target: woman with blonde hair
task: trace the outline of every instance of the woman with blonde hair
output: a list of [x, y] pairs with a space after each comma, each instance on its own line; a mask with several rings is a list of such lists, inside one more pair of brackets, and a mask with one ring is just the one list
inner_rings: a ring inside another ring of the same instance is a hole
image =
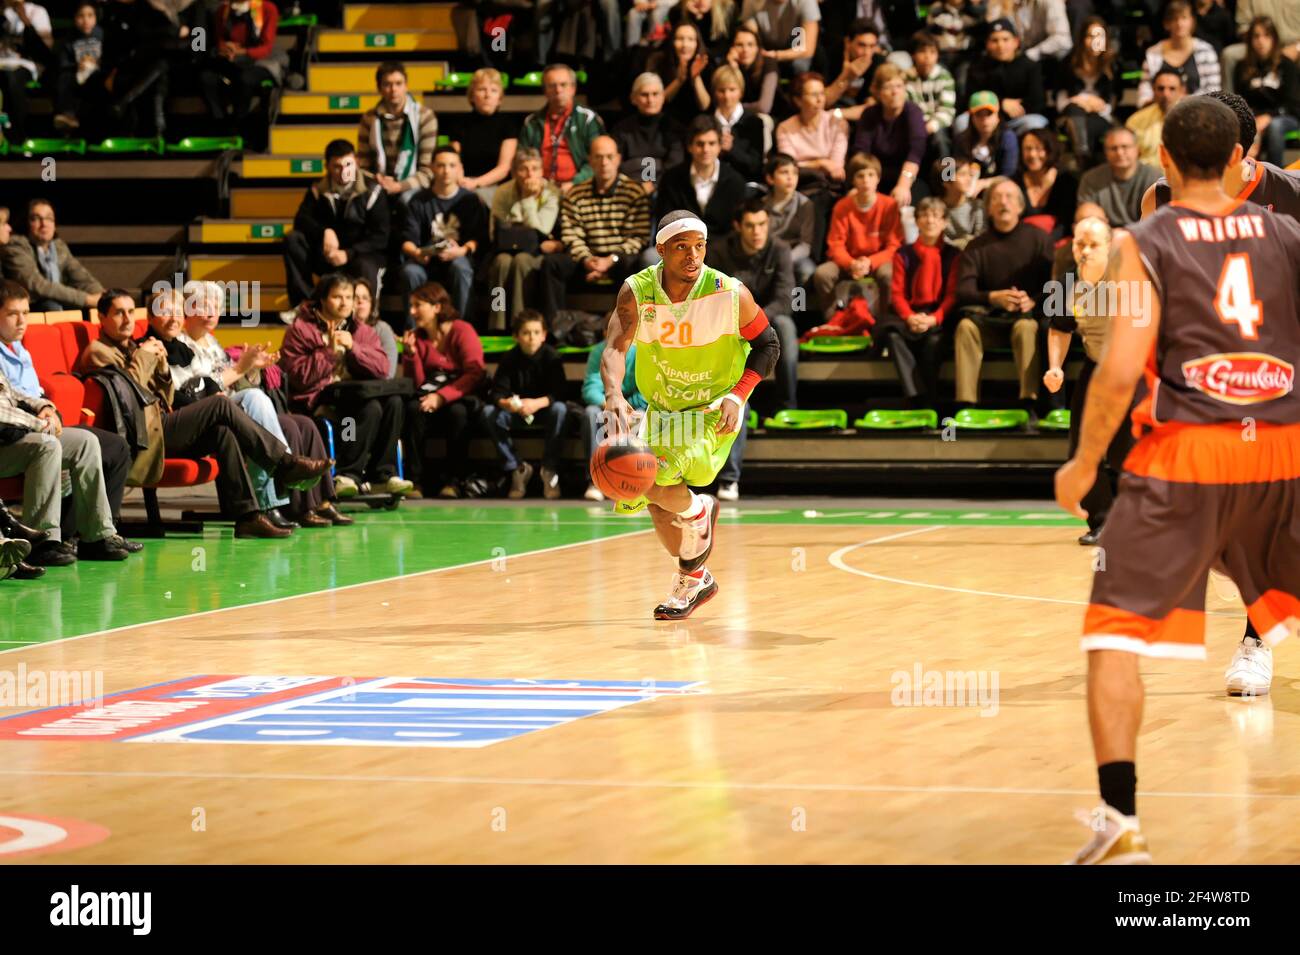
[[711, 84], [715, 117], [721, 128], [721, 160], [730, 164], [748, 182], [761, 182], [764, 156], [764, 125], [758, 115], [745, 107], [741, 102], [744, 91], [744, 80], [740, 70], [727, 63], [715, 71]]
[[496, 69], [482, 68], [473, 73], [467, 94], [472, 110], [450, 123], [457, 132], [452, 138], [452, 145], [461, 155], [464, 172], [461, 185], [470, 190], [476, 190], [486, 203], [490, 204], [496, 188], [510, 176], [514, 156], [518, 141], [519, 122], [499, 112], [504, 86], [501, 75]]
[[[904, 209], [912, 204], [914, 192], [918, 185], [918, 171], [926, 150], [927, 134], [924, 115], [920, 107], [908, 98], [904, 70], [887, 61], [878, 67], [872, 79], [871, 90], [875, 103], [863, 110], [856, 127], [852, 144], [854, 151], [876, 156], [880, 160], [882, 168], [879, 191], [889, 195]], [[918, 198], [927, 193], [922, 183]]]

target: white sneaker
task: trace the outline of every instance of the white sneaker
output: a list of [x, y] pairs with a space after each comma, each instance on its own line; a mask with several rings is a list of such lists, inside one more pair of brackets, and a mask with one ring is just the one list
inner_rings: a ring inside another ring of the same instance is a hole
[[680, 572], [675, 574], [670, 596], [654, 609], [654, 620], [681, 620], [690, 616], [696, 608], [711, 599], [718, 591], [717, 583], [706, 567], [699, 578]]
[[357, 496], [359, 492], [359, 486], [355, 480], [345, 475], [337, 475], [334, 479], [336, 497], [341, 500], [349, 499]]
[[533, 475], [534, 469], [530, 463], [522, 462], [511, 474], [511, 486], [507, 496], [511, 499], [522, 499], [525, 495], [527, 486]]
[[1122, 865], [1151, 864], [1152, 860], [1146, 840], [1141, 832], [1137, 817], [1124, 816], [1109, 805], [1103, 803], [1090, 813], [1083, 810], [1076, 811], [1076, 818], [1095, 832], [1093, 837], [1066, 865]]
[[1246, 637], [1239, 643], [1225, 674], [1225, 682], [1228, 695], [1250, 697], [1267, 695], [1270, 689], [1273, 670], [1272, 650], [1258, 638]]
[[589, 501], [600, 502], [606, 500], [603, 494], [594, 484], [590, 484], [584, 494], [584, 498]]
[[388, 494], [405, 496], [412, 495], [414, 491], [414, 484], [409, 480], [393, 475], [386, 482], [383, 487], [383, 491]]
[[543, 466], [541, 473], [544, 497], [548, 500], [554, 500], [559, 499], [562, 495], [560, 486], [558, 473]]
[[730, 483], [720, 484], [717, 493], [717, 499], [720, 501], [733, 502], [739, 499], [738, 482], [732, 482]]
[[705, 494], [699, 496], [704, 506], [702, 514], [694, 520], [688, 520], [680, 516], [674, 520], [674, 525], [681, 529], [681, 542], [679, 550], [679, 570], [689, 573], [702, 567], [710, 555], [715, 537], [714, 530], [718, 515], [718, 501], [711, 495]]

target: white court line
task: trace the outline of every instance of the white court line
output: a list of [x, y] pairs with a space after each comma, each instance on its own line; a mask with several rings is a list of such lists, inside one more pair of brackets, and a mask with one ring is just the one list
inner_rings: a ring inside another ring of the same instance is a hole
[[[1010, 594], [922, 582], [878, 574], [848, 565], [844, 559], [846, 555], [859, 548], [894, 538], [886, 537], [848, 545], [837, 550], [827, 557], [830, 564], [841, 571], [867, 578], [896, 584], [963, 594], [1025, 601], [1044, 602], [1077, 606], [1089, 606], [1089, 601], [1018, 594]], [[1204, 615], [1245, 619], [1245, 612], [1217, 611], [1206, 610]], [[919, 533], [942, 529], [954, 529], [958, 525], [936, 525], [907, 533]], [[894, 537], [908, 536], [904, 533]]]
[[[434, 785], [473, 785], [563, 787], [621, 789], [717, 790], [720, 784], [715, 780], [694, 781], [610, 780], [582, 778], [476, 777], [444, 776], [309, 774], [272, 773], [192, 773], [188, 772], [16, 770], [0, 769], [0, 776], [37, 777], [86, 777], [252, 781], [295, 781], [341, 783], [404, 783]], [[824, 792], [900, 794], [904, 793], [978, 795], [1066, 796], [1096, 799], [1096, 790], [1037, 789], [998, 787], [935, 786], [821, 783], [777, 783], [728, 781], [722, 787], [736, 790], [788, 792], [792, 790]], [[1300, 801], [1300, 794], [1244, 792], [1226, 792], [1138, 791], [1137, 796], [1144, 798], [1250, 799]]]
[[[430, 575], [492, 563], [502, 558], [490, 557], [479, 560], [424, 571], [398, 575], [331, 588], [327, 588], [288, 596], [217, 608], [179, 616], [135, 623], [79, 635], [35, 642], [22, 646], [0, 651], [0, 655], [32, 648], [43, 647], [155, 625], [177, 622], [229, 611], [266, 606], [286, 601], [326, 594], [333, 594], [361, 587]], [[504, 559], [509, 560], [558, 551], [608, 541], [623, 539], [653, 532], [653, 527], [640, 530], [511, 554], [506, 554]]]

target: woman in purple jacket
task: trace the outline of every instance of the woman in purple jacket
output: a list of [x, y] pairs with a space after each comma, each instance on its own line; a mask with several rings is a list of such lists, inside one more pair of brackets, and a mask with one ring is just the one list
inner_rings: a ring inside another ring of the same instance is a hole
[[912, 205], [914, 198], [918, 199], [927, 194], [925, 184], [918, 181], [918, 172], [926, 151], [927, 137], [924, 114], [919, 106], [908, 99], [904, 71], [893, 64], [885, 63], [878, 67], [872, 81], [871, 92], [877, 103], [863, 111], [855, 128], [852, 151], [877, 156], [883, 168], [878, 191], [891, 195], [901, 209]]
[[323, 275], [310, 298], [303, 302], [294, 321], [286, 333], [281, 349], [281, 366], [287, 375], [289, 396], [294, 409], [331, 421], [334, 430], [335, 488], [339, 500], [356, 496], [368, 482], [374, 490], [401, 495], [413, 491], [413, 483], [397, 476], [397, 445], [402, 432], [404, 404], [401, 395], [341, 400], [332, 405], [322, 401], [322, 394], [332, 383], [365, 380], [384, 381], [388, 376], [388, 361], [377, 333], [370, 326], [352, 319], [354, 279], [339, 272]]

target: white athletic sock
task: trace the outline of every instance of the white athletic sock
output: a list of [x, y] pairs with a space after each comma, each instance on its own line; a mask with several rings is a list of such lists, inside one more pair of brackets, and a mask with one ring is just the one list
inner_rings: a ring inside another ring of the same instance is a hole
[[697, 518], [702, 514], [703, 506], [702, 498], [688, 488], [688, 492], [690, 496], [687, 506], [682, 510], [676, 513], [681, 517], [688, 517]]

